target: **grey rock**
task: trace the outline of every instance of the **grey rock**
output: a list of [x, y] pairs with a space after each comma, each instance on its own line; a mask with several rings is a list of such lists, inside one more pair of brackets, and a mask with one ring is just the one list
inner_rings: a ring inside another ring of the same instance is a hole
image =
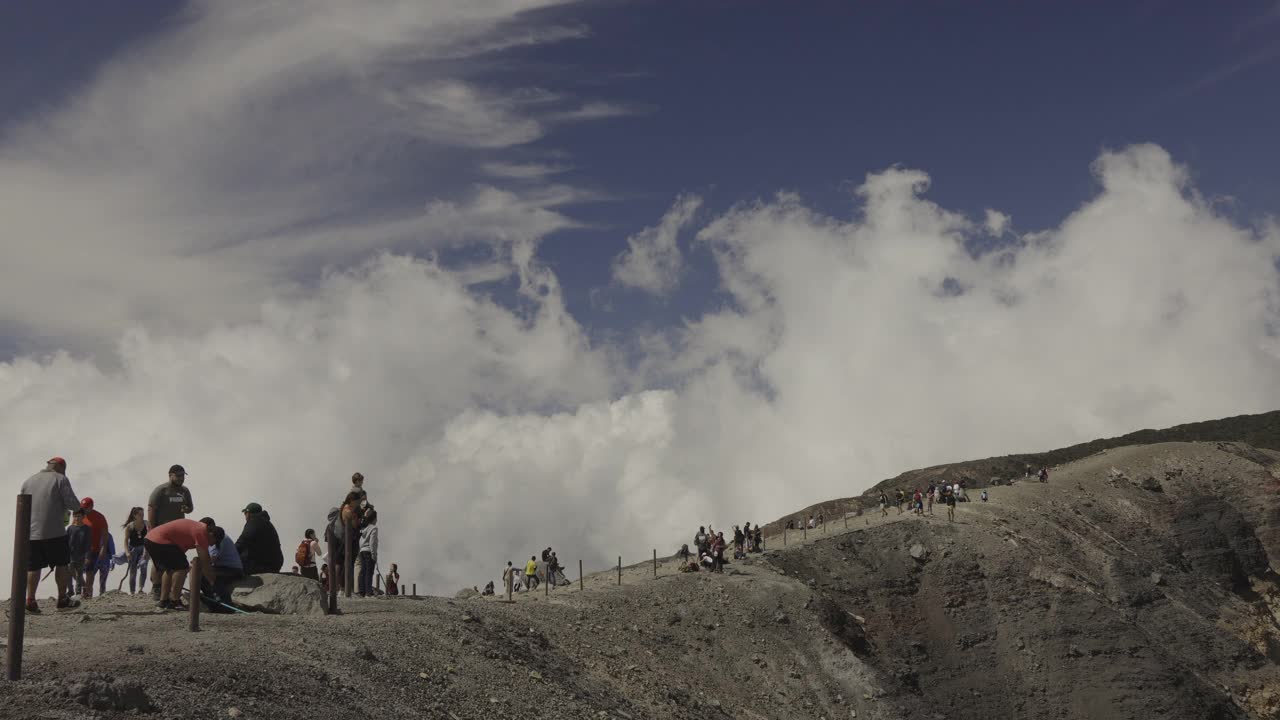
[[150, 713], [157, 710], [140, 683], [134, 682], [116, 682], [113, 678], [102, 676], [92, 676], [73, 683], [67, 689], [69, 696], [79, 703], [96, 711], [135, 711], [143, 713]]
[[327, 597], [318, 582], [301, 576], [286, 574], [261, 574], [247, 577], [234, 583], [232, 587], [232, 598], [234, 603], [245, 609], [272, 614], [308, 615], [324, 615], [327, 607]]
[[919, 561], [923, 561], [927, 559], [928, 551], [922, 544], [916, 543], [911, 546], [909, 553], [912, 558]]

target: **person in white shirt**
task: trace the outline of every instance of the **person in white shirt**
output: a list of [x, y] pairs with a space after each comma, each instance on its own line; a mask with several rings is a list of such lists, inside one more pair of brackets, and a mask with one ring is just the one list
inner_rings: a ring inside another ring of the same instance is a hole
[[361, 561], [358, 593], [360, 597], [370, 597], [374, 596], [373, 582], [377, 560], [378, 550], [378, 539], [377, 516], [376, 511], [371, 510], [365, 514], [366, 526], [361, 534], [359, 548]]

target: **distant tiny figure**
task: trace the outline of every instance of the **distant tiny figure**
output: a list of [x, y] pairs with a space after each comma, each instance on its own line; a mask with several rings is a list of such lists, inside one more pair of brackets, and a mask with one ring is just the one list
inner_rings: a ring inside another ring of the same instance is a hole
[[300, 575], [299, 565], [292, 565], [291, 568], [290, 574], [295, 575]]
[[888, 515], [887, 509], [889, 504], [889, 500], [882, 490], [879, 497], [879, 501], [881, 512], [881, 517], [887, 517]]
[[946, 500], [948, 511], [948, 518], [949, 522], [954, 522], [955, 516], [956, 496], [953, 492], [946, 495]]
[[985, 489], [980, 493], [981, 502], [986, 503], [988, 500], [988, 494], [986, 490]]
[[1043, 483], [1048, 482], [1049, 473], [1047, 467], [1042, 467], [1039, 473], [1039, 480]]
[[400, 577], [398, 571], [398, 567], [396, 563], [391, 563], [390, 568], [385, 578], [386, 592], [387, 596], [394, 596], [399, 595], [399, 585]]
[[537, 574], [538, 568], [537, 560], [536, 556], [532, 556], [525, 566], [525, 590], [532, 590], [536, 587], [538, 580]]

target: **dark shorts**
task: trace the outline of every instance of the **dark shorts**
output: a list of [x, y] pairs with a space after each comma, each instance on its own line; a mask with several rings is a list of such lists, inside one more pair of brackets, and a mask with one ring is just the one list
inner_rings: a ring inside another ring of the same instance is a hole
[[28, 541], [28, 570], [34, 572], [47, 568], [55, 568], [69, 565], [71, 559], [68, 539], [65, 535], [61, 537]]
[[190, 566], [184, 551], [174, 544], [158, 544], [146, 539], [144, 545], [153, 565], [161, 572], [181, 570], [188, 570]]

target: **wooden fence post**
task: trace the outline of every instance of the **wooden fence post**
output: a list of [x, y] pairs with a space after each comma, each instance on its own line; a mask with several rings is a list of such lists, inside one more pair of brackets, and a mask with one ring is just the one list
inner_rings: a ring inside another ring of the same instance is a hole
[[31, 494], [18, 494], [16, 498], [16, 509], [10, 607], [6, 655], [7, 678], [11, 681], [20, 681], [25, 629], [26, 596], [28, 588], [28, 548], [30, 532], [31, 504]]
[[337, 605], [337, 587], [338, 571], [336, 555], [336, 541], [331, 535], [327, 541], [327, 546], [328, 554], [327, 558], [328, 574], [328, 603], [327, 614], [333, 615], [340, 614]]
[[351, 598], [353, 593], [355, 560], [354, 553], [354, 535], [357, 530], [353, 527], [348, 527], [345, 534], [344, 581], [344, 594], [347, 599]]
[[193, 563], [189, 578], [189, 632], [200, 632], [200, 608], [201, 602], [200, 585], [203, 569], [203, 563], [198, 554]]
[[656, 548], [653, 551], [653, 573], [654, 577], [657, 577], [658, 565], [657, 563]]
[[417, 598], [416, 587], [416, 583], [415, 583], [413, 584], [412, 585], [412, 596], [413, 598]]
[[622, 575], [621, 556], [618, 556], [618, 566], [617, 564], [618, 571], [618, 585], [620, 586], [622, 583]]
[[784, 526], [784, 548], [787, 544], [787, 528], [788, 527]]
[[580, 558], [579, 563], [580, 588], [580, 592], [585, 590], [585, 581], [583, 573], [583, 562]]

